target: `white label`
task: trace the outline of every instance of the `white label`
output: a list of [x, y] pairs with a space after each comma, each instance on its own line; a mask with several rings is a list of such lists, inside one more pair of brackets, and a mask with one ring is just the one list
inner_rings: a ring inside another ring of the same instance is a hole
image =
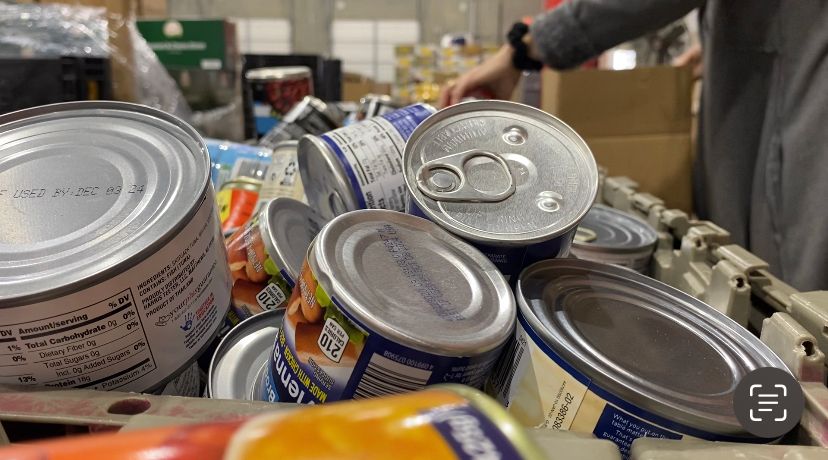
[[283, 197], [292, 198], [306, 203], [304, 189], [298, 168], [298, 164], [296, 152], [291, 150], [275, 150], [271, 158], [271, 162], [264, 175], [264, 179], [259, 194], [260, 202], [266, 202], [276, 198]]
[[193, 218], [176, 237], [153, 255], [115, 277], [87, 289], [53, 300], [4, 310], [0, 320], [0, 384], [32, 384], [55, 387], [78, 387], [103, 390], [144, 391], [161, 381], [190, 361], [211, 340], [226, 314], [230, 298], [230, 276], [211, 188], [202, 198], [202, 203]]
[[343, 153], [361, 188], [366, 208], [390, 209], [404, 212], [405, 185], [402, 163], [402, 154], [405, 144], [405, 140], [390, 122], [379, 116], [360, 123], [330, 132], [326, 136], [334, 141]]
[[338, 363], [341, 359], [349, 339], [345, 330], [332, 318], [328, 318], [325, 323], [317, 343], [321, 351], [331, 360]]
[[273, 310], [287, 299], [286, 295], [279, 286], [269, 283], [257, 294], [256, 299], [260, 307], [266, 310]]

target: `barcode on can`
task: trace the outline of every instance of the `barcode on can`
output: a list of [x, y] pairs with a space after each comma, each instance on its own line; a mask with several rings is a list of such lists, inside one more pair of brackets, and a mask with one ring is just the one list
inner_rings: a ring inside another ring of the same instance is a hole
[[287, 300], [287, 296], [276, 284], [269, 284], [257, 294], [256, 299], [261, 308], [268, 310], [273, 310]]
[[525, 350], [526, 346], [526, 340], [524, 336], [518, 336], [516, 339], [511, 341], [508, 348], [501, 356], [499, 361], [496, 365], [490, 381], [493, 390], [497, 393], [498, 399], [508, 407], [509, 401], [509, 396], [513, 379]]
[[373, 397], [421, 390], [425, 387], [433, 372], [401, 364], [375, 353], [371, 358], [365, 371], [354, 393], [354, 399], [360, 399]]

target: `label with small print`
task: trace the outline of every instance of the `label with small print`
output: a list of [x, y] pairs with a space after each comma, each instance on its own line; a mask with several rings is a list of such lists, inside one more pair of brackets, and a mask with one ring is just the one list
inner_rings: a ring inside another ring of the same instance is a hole
[[[428, 385], [439, 383], [459, 383], [479, 388], [492, 368], [501, 348], [496, 348], [484, 354], [468, 357], [451, 357], [420, 351], [395, 342], [372, 330], [354, 318], [338, 300], [331, 297], [318, 282], [316, 276], [306, 261], [290, 298], [265, 376], [262, 396], [263, 400], [305, 403], [317, 403], [347, 399], [358, 399], [419, 390]], [[415, 255], [395, 236], [397, 232], [393, 225], [386, 224], [376, 227], [377, 235], [393, 260], [405, 261], [403, 265], [397, 264], [401, 276], [405, 276], [424, 289], [421, 294], [432, 300], [441, 296], [433, 285], [428, 289], [430, 282], [417, 263]], [[443, 309], [435, 312], [435, 316], [447, 320], [456, 319], [459, 313]]]
[[4, 309], [0, 322], [0, 384], [34, 384], [50, 387], [73, 387], [103, 390], [144, 391], [157, 384], [195, 358], [197, 353], [212, 340], [227, 311], [230, 281], [212, 191], [202, 194], [195, 216], [172, 240], [154, 254], [116, 276], [89, 288], [50, 301]]
[[402, 162], [402, 155], [407, 139], [418, 125], [433, 113], [433, 108], [424, 104], [416, 104], [342, 128], [334, 130], [321, 136], [322, 140], [327, 143], [340, 159], [357, 197], [359, 208], [404, 210], [406, 195]]
[[298, 163], [296, 151], [291, 149], [276, 149], [273, 153], [270, 164], [265, 172], [263, 182], [259, 194], [259, 206], [275, 198], [284, 197], [295, 199], [306, 203], [304, 188], [298, 168]]

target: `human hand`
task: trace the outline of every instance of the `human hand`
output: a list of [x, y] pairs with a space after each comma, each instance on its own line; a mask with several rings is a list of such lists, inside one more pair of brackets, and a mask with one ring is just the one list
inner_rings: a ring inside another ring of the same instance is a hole
[[697, 79], [701, 78], [703, 70], [702, 49], [700, 44], [696, 43], [686, 50], [686, 51], [672, 60], [672, 65], [678, 67], [687, 66], [692, 69], [693, 78]]
[[467, 95], [478, 93], [488, 93], [495, 99], [509, 99], [521, 77], [521, 71], [513, 67], [512, 58], [514, 51], [510, 45], [504, 45], [496, 54], [479, 65], [473, 68], [455, 80], [448, 83], [442, 88], [439, 103], [442, 108], [458, 103]]

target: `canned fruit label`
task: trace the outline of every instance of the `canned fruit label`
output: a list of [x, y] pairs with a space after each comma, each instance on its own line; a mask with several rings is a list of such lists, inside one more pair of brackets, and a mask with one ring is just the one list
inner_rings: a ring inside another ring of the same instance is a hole
[[550, 348], [532, 329], [520, 313], [515, 338], [501, 358], [487, 383], [487, 390], [506, 406], [509, 413], [524, 426], [592, 433], [598, 438], [610, 440], [618, 446], [624, 458], [629, 458], [631, 444], [636, 438], [647, 437], [674, 439], [699, 439], [746, 442], [746, 438], [736, 438], [698, 430], [666, 419], [635, 406], [597, 386], [586, 376], [575, 369]]
[[291, 288], [286, 273], [278, 268], [267, 252], [260, 230], [258, 215], [227, 239], [228, 262], [232, 278], [232, 310], [236, 319], [240, 321], [267, 310], [274, 310], [285, 307]]
[[349, 181], [355, 193], [360, 209], [371, 208], [389, 209], [400, 211], [404, 210], [406, 192], [402, 164], [402, 155], [406, 141], [417, 126], [434, 112], [431, 108], [422, 104], [416, 104], [347, 127], [335, 130], [321, 136], [336, 154], [343, 166]]
[[[292, 413], [266, 415], [255, 418], [243, 426], [230, 442], [225, 459], [242, 460], [265, 458], [336, 458], [340, 459], [375, 458], [393, 458], [403, 452], [408, 456], [426, 453], [430, 459], [518, 459], [523, 458], [508, 436], [489, 417], [458, 394], [438, 389], [366, 401], [321, 406]], [[309, 433], [325, 433], [310, 442], [290, 443], [284, 439], [305, 439]]]
[[218, 192], [217, 197], [219, 208], [222, 232], [227, 232], [240, 227], [246, 223], [254, 213], [259, 197], [259, 193], [251, 190], [231, 188], [229, 183], [224, 189]]
[[419, 351], [389, 340], [355, 320], [337, 300], [330, 297], [318, 282], [306, 260], [297, 285], [289, 301], [280, 331], [277, 337], [264, 380], [262, 399], [273, 402], [278, 401], [314, 404], [353, 398], [358, 399], [419, 390], [430, 384], [454, 382], [480, 388], [501, 348], [476, 357], [450, 357]]
[[295, 150], [278, 152], [278, 150], [273, 154], [271, 163], [266, 172], [259, 194], [259, 202], [263, 204], [276, 198], [283, 197], [292, 198], [307, 204], [305, 196], [304, 189], [298, 167], [297, 155]]
[[225, 317], [229, 303], [230, 276], [228, 271], [212, 191], [204, 193], [193, 218], [174, 238], [154, 254], [116, 276], [90, 288], [59, 298], [35, 304], [5, 309], [0, 317], [0, 383], [129, 391], [145, 391], [160, 382], [192, 360], [213, 338]]

